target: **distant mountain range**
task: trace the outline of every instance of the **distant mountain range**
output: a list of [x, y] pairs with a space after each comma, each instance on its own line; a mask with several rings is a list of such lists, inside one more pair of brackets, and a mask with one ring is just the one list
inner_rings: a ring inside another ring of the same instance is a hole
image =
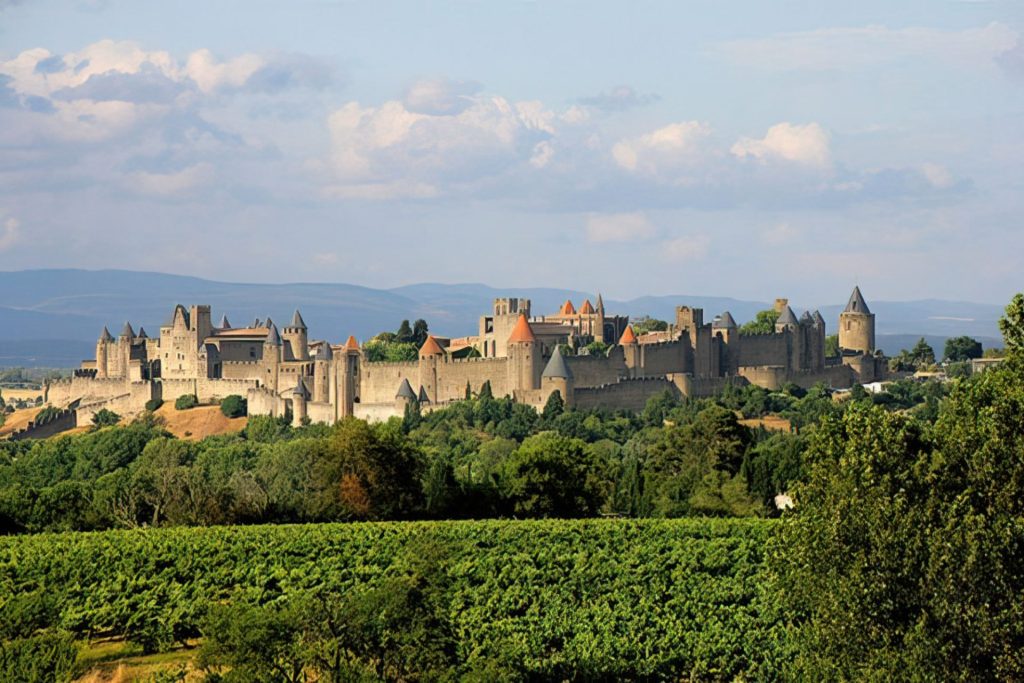
[[[424, 318], [438, 335], [457, 336], [477, 333], [479, 316], [490, 310], [495, 297], [531, 298], [535, 315], [555, 311], [568, 298], [578, 306], [584, 298], [595, 299], [597, 293], [549, 288], [495, 288], [481, 284], [418, 284], [384, 290], [345, 284], [254, 284], [226, 283], [185, 276], [118, 270], [95, 271], [54, 269], [0, 272], [0, 289], [5, 303], [0, 306], [0, 366], [71, 367], [94, 354], [95, 341], [105, 325], [116, 335], [126, 320], [155, 336], [177, 304], [210, 303], [216, 323], [225, 312], [234, 326], [249, 324], [256, 317], [287, 321], [296, 307], [300, 309], [313, 337], [339, 341], [353, 333], [361, 341], [383, 330], [395, 330], [402, 319]], [[876, 315], [879, 346], [889, 354], [910, 346], [922, 335], [940, 352], [946, 338], [965, 334], [979, 339], [986, 347], [1000, 344], [997, 320], [1003, 314], [1000, 305], [934, 300], [895, 302], [869, 300], [868, 304]], [[608, 313], [673, 319], [675, 306], [683, 304], [704, 308], [706, 321], [728, 309], [740, 324], [771, 305], [769, 301], [745, 301], [731, 298], [681, 294], [666, 296], [649, 296], [623, 301], [604, 298]], [[832, 334], [845, 302], [793, 302], [794, 311], [819, 308]]]

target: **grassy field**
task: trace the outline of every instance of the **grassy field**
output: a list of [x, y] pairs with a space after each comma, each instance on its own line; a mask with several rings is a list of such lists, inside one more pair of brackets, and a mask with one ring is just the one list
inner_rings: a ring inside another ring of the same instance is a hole
[[248, 418], [228, 418], [221, 411], [219, 406], [202, 406], [182, 411], [176, 410], [172, 402], [168, 402], [155, 412], [156, 416], [164, 420], [166, 429], [180, 439], [201, 440], [210, 436], [239, 432], [245, 428]]

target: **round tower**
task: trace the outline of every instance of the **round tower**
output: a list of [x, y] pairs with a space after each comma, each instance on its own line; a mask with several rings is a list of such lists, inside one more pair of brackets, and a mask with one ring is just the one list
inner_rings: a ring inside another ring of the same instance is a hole
[[300, 375], [297, 379], [297, 384], [295, 388], [292, 392], [292, 397], [293, 413], [292, 426], [297, 427], [302, 426], [308, 414], [307, 409], [307, 405], [310, 395], [302, 377]]
[[636, 376], [636, 369], [639, 364], [639, 347], [637, 339], [631, 325], [627, 325], [618, 342], [623, 351], [625, 365], [630, 371], [631, 376]]
[[559, 346], [554, 351], [542, 374], [541, 381], [541, 386], [546, 401], [555, 391], [559, 392], [566, 407], [571, 407], [574, 403], [574, 383], [572, 373], [565, 361]]
[[429, 398], [435, 402], [439, 402], [438, 389], [438, 363], [444, 358], [444, 351], [432, 335], [428, 335], [427, 339], [419, 350], [419, 386], [426, 391]]
[[540, 388], [541, 373], [543, 369], [542, 346], [534, 334], [525, 314], [521, 314], [508, 340], [509, 376], [509, 385], [513, 393], [536, 390]]
[[104, 378], [108, 377], [108, 371], [109, 351], [110, 345], [114, 343], [114, 339], [107, 328], [104, 327], [96, 347], [96, 362], [97, 378]]
[[278, 378], [282, 349], [282, 340], [276, 325], [271, 324], [264, 344], [263, 353], [264, 385], [274, 392], [278, 392]]
[[875, 349], [875, 316], [870, 311], [857, 285], [851, 295], [845, 310], [840, 313], [839, 322], [838, 342], [841, 350], [861, 354], [872, 354]]
[[358, 343], [354, 336], [350, 336], [344, 346], [339, 359], [335, 365], [337, 375], [338, 417], [348, 417], [354, 415], [354, 406], [358, 399], [359, 364], [361, 355]]
[[309, 360], [307, 328], [299, 310], [295, 310], [291, 324], [283, 328], [282, 335], [285, 360], [291, 360], [304, 361]]
[[333, 351], [328, 343], [324, 342], [320, 347], [314, 359], [313, 392], [313, 401], [319, 403], [328, 403], [330, 399], [330, 368], [333, 358]]

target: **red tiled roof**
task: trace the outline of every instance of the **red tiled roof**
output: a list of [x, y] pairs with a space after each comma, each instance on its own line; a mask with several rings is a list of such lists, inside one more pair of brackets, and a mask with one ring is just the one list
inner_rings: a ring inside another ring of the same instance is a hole
[[571, 315], [577, 313], [570, 299], [566, 301], [561, 308], [560, 313], [564, 315]]
[[443, 351], [432, 335], [430, 335], [419, 350], [420, 358], [437, 355], [443, 355]]
[[619, 345], [635, 344], [637, 343], [637, 339], [633, 331], [631, 326], [627, 325], [619, 341]]
[[525, 314], [520, 314], [519, 318], [508, 340], [509, 343], [535, 342], [536, 338], [528, 321]]
[[350, 335], [344, 346], [344, 350], [359, 350], [359, 344], [354, 336]]
[[594, 309], [589, 300], [590, 299], [586, 299], [582, 305], [580, 309], [580, 314], [594, 314]]

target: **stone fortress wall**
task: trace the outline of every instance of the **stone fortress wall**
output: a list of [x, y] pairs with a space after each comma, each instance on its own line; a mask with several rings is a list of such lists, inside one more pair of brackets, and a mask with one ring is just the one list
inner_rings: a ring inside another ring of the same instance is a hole
[[[77, 411], [79, 425], [103, 407], [128, 416], [142, 412], [151, 399], [171, 400], [192, 393], [203, 403], [214, 403], [233, 393], [247, 398], [250, 415], [290, 416], [295, 425], [306, 421], [330, 423], [350, 415], [378, 421], [401, 413], [414, 401], [429, 411], [477, 393], [488, 382], [493, 394], [541, 408], [556, 390], [570, 407], [641, 410], [649, 398], [667, 390], [682, 396], [710, 396], [731, 385], [754, 384], [775, 390], [790, 382], [806, 387], [822, 382], [837, 388], [884, 378], [886, 361], [874, 348], [874, 319], [857, 288], [840, 318], [841, 358], [825, 360], [826, 325], [817, 311], [797, 317], [784, 298], [776, 301], [778, 319], [772, 333], [744, 335], [728, 311], [705, 323], [703, 310], [680, 305], [668, 331], [637, 338], [625, 316], [607, 316], [600, 296], [595, 307], [587, 300], [577, 309], [569, 301], [554, 315], [532, 317], [529, 299], [496, 299], [491, 313], [480, 317], [479, 335], [460, 340], [459, 347], [448, 348], [444, 341], [429, 336], [415, 361], [394, 363], [368, 362], [354, 337], [339, 345], [310, 340], [299, 311], [282, 329], [269, 319], [234, 328], [225, 317], [214, 326], [209, 306], [177, 307], [155, 339], [126, 323], [117, 339], [105, 328], [97, 343], [96, 358], [85, 361], [73, 377], [47, 385], [45, 400], [52, 405]], [[611, 346], [606, 353], [573, 352], [595, 340]]]

